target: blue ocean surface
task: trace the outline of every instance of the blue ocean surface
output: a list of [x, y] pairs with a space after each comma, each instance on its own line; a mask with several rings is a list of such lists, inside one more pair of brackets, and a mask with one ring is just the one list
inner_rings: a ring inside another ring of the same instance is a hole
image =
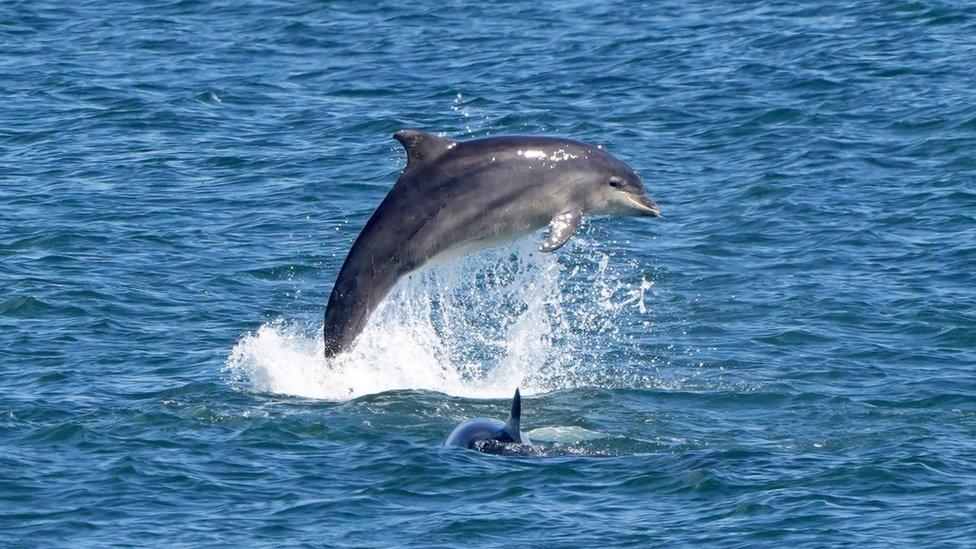
[[[976, 542], [976, 4], [962, 1], [816, 2], [423, 2], [201, 1], [132, 2], [12, 0], [0, 3], [0, 546], [269, 546], [389, 547], [514, 546], [973, 546]], [[335, 276], [357, 234], [405, 166], [404, 153], [390, 134], [408, 126], [459, 139], [515, 134], [550, 134], [597, 144], [637, 169], [664, 218], [590, 217], [569, 244], [551, 255], [535, 252], [543, 232], [418, 273], [396, 286], [351, 352], [332, 364], [322, 358], [322, 316]], [[539, 445], [540, 456], [496, 456], [442, 446], [453, 426], [474, 415], [504, 419], [516, 386], [523, 392], [522, 430]]]

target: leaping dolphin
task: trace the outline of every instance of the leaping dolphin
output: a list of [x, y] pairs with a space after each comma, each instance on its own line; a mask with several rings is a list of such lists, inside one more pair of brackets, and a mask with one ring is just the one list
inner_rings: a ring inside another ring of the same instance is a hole
[[393, 134], [407, 152], [407, 165], [396, 183], [368, 221], [347, 256], [334, 285], [324, 317], [324, 349], [327, 358], [349, 349], [372, 313], [400, 278], [422, 267], [514, 239], [549, 225], [550, 233], [539, 249], [546, 253], [560, 248], [577, 230], [584, 214], [660, 215], [659, 207], [646, 196], [643, 184], [632, 169], [598, 147], [567, 139], [525, 136], [495, 137], [465, 141], [454, 141], [417, 130], [404, 129]]

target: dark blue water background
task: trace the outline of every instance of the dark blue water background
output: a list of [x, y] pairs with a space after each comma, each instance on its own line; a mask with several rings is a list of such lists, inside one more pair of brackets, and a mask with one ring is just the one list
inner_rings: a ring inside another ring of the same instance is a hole
[[[243, 545], [416, 546], [757, 544], [884, 545], [914, 542], [972, 545], [976, 539], [976, 9], [968, 2], [544, 2], [467, 3], [169, 2], [38, 2], [0, 3], [0, 545]], [[592, 218], [570, 246], [545, 257], [531, 253], [541, 235], [443, 266], [400, 285], [351, 357], [331, 369], [321, 360], [321, 313], [344, 254], [405, 163], [391, 133], [415, 126], [456, 138], [522, 133], [560, 135], [597, 143], [637, 168], [665, 219]], [[503, 418], [515, 385], [526, 391], [522, 424], [549, 457], [490, 457], [440, 446], [456, 422], [475, 415]]]

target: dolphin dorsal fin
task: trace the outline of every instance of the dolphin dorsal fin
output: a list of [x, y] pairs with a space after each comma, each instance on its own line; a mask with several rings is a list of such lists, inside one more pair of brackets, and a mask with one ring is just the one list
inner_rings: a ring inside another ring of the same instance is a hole
[[402, 129], [392, 136], [402, 144], [407, 154], [407, 169], [414, 168], [430, 162], [455, 146], [457, 142], [418, 130], [410, 129]]
[[520, 426], [521, 406], [521, 399], [519, 389], [516, 389], [512, 403], [512, 406], [510, 414], [505, 424], [504, 429], [513, 440], [517, 442], [521, 442]]

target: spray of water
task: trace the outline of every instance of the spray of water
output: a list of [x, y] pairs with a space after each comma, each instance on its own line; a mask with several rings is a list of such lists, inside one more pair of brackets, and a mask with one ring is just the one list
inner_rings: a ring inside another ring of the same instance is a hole
[[235, 380], [255, 391], [336, 400], [398, 389], [427, 389], [460, 396], [487, 398], [507, 397], [517, 385], [527, 394], [591, 385], [606, 386], [606, 376], [620, 377], [601, 366], [632, 344], [617, 327], [623, 310], [635, 316], [646, 310], [644, 301], [650, 282], [623, 283], [620, 270], [633, 270], [633, 265], [613, 260], [610, 253], [596, 251], [585, 238], [576, 238], [575, 249], [554, 255], [536, 252], [537, 239], [531, 238], [454, 260], [401, 280], [374, 315], [350, 351], [330, 361], [323, 358], [321, 328], [280, 319], [242, 337], [225, 363]]

